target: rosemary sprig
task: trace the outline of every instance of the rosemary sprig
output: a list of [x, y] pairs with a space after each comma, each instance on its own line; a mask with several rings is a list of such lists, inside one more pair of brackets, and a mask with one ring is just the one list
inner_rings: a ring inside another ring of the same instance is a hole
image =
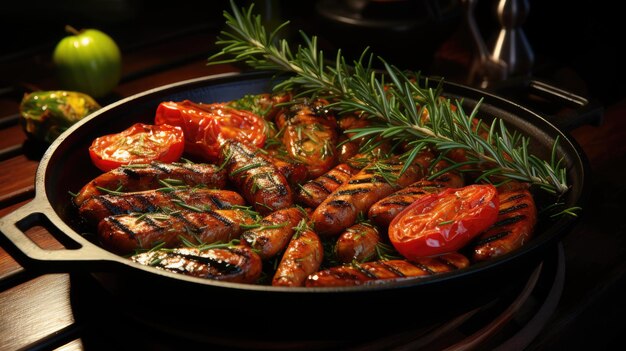
[[414, 159], [420, 150], [428, 146], [433, 147], [442, 152], [457, 149], [465, 150], [468, 164], [477, 166], [486, 165], [491, 169], [481, 179], [489, 180], [494, 176], [531, 183], [551, 193], [562, 194], [568, 190], [565, 168], [557, 154], [558, 138], [554, 144], [550, 160], [546, 161], [528, 153], [530, 139], [515, 132], [510, 132], [501, 119], [494, 119], [489, 127], [486, 139], [480, 132], [482, 122], [477, 119], [480, 102], [467, 115], [459, 102], [441, 98], [441, 83], [433, 88], [428, 86], [428, 79], [423, 82], [417, 74], [403, 71], [381, 59], [385, 68], [384, 72], [377, 72], [372, 65], [373, 57], [366, 49], [359, 59], [349, 66], [339, 50], [333, 65], [326, 63], [323, 51], [317, 49], [317, 38], [300, 32], [304, 43], [293, 51], [286, 39], [278, 39], [278, 32], [290, 22], [285, 22], [269, 34], [262, 24], [261, 16], [252, 14], [253, 5], [239, 10], [231, 0], [232, 14], [225, 10], [224, 15], [229, 31], [223, 31], [215, 44], [222, 46], [222, 50], [209, 58], [209, 64], [229, 62], [246, 62], [251, 68], [287, 73], [288, 77], [275, 86], [276, 90], [297, 90], [299, 96], [312, 95], [323, 96], [334, 102], [329, 107], [347, 111], [356, 111], [367, 114], [374, 123], [368, 127], [347, 131], [354, 134], [351, 139], [382, 137], [393, 141], [412, 140], [409, 144], [412, 148], [403, 155], [407, 167]]

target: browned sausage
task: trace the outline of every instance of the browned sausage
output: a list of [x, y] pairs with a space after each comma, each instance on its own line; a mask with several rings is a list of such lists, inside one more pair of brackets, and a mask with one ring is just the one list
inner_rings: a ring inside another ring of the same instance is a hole
[[223, 145], [221, 156], [221, 161], [227, 171], [229, 180], [233, 183], [248, 202], [248, 204], [254, 207], [256, 211], [263, 215], [266, 215], [276, 210], [285, 208], [292, 207], [293, 203], [293, 198], [292, 191], [285, 176], [279, 172], [272, 162], [255, 147], [233, 140], [227, 140]]
[[302, 286], [307, 276], [318, 270], [323, 260], [323, 248], [322, 243], [317, 234], [308, 228], [297, 231], [292, 238], [277, 268], [272, 281], [272, 286]]
[[392, 193], [396, 190], [412, 183], [423, 177], [424, 171], [432, 159], [432, 154], [426, 153], [416, 158], [414, 163], [401, 175], [399, 174], [405, 165], [396, 159], [389, 160], [385, 163], [379, 162], [374, 163], [364, 168], [356, 174], [346, 183], [340, 186], [315, 209], [311, 217], [316, 232], [321, 236], [330, 236], [337, 235], [356, 222], [359, 213], [366, 214], [370, 207], [376, 202]]
[[524, 245], [531, 237], [537, 220], [536, 207], [533, 197], [528, 190], [523, 189], [521, 190], [509, 191], [499, 194], [500, 207], [498, 216], [496, 222], [484, 233], [479, 236], [473, 250], [473, 260], [478, 261], [485, 261], [502, 255], [510, 252]]
[[376, 255], [376, 247], [381, 238], [378, 229], [374, 226], [366, 222], [362, 222], [351, 226], [339, 236], [335, 245], [335, 253], [338, 261], [342, 263], [348, 263], [353, 261], [362, 262], [372, 260]]
[[237, 209], [200, 212], [181, 211], [168, 214], [160, 213], [149, 213], [138, 216], [132, 215], [119, 215], [107, 217], [98, 224], [98, 237], [103, 247], [118, 254], [128, 254], [140, 249], [150, 249], [160, 244], [167, 248], [178, 247], [186, 241], [192, 244], [208, 244], [218, 242], [227, 242], [238, 237], [242, 231], [241, 224], [251, 224], [255, 221], [247, 212]]
[[326, 109], [327, 101], [317, 100], [309, 103], [299, 103], [291, 106], [276, 117], [276, 124], [282, 134], [281, 140], [291, 158], [307, 167], [310, 177], [315, 178], [325, 173], [335, 165], [337, 157], [336, 150], [338, 136], [336, 128], [337, 124], [333, 114]]
[[114, 191], [127, 192], [141, 191], [160, 188], [164, 186], [163, 182], [169, 182], [173, 185], [187, 185], [192, 186], [203, 185], [209, 188], [224, 188], [227, 182], [226, 171], [219, 169], [217, 165], [207, 164], [183, 163], [171, 163], [153, 162], [148, 165], [135, 165], [123, 166], [102, 174], [85, 185], [74, 199], [74, 203], [79, 206], [90, 197], [106, 193], [98, 188], [102, 188]]
[[275, 211], [264, 218], [253, 228], [242, 233], [240, 238], [242, 243], [256, 250], [259, 255], [262, 259], [267, 259], [273, 257], [285, 249], [291, 238], [295, 232], [295, 228], [302, 220], [307, 218], [307, 214], [301, 209], [294, 207]]
[[447, 188], [456, 188], [464, 186], [463, 178], [457, 172], [451, 171], [443, 174], [432, 180], [428, 180], [422, 179], [380, 200], [371, 206], [368, 212], [368, 218], [381, 228], [387, 228], [393, 219], [399, 213], [408, 206], [425, 195], [439, 192]]
[[315, 208], [336, 189], [341, 185], [347, 182], [356, 172], [356, 170], [346, 164], [339, 164], [326, 173], [315, 179], [309, 181], [302, 185], [296, 195], [296, 202], [300, 204], [311, 208]]
[[166, 210], [182, 210], [192, 208], [196, 208], [200, 210], [215, 209], [227, 209], [233, 206], [245, 206], [245, 200], [236, 192], [227, 190], [196, 188], [176, 189], [150, 190], [139, 192], [124, 193], [119, 195], [99, 195], [92, 197], [81, 204], [79, 211], [80, 215], [92, 224], [96, 225], [107, 216], [123, 214], [154, 212]]
[[469, 266], [469, 260], [461, 254], [457, 253], [448, 253], [439, 256], [429, 257], [424, 257], [412, 262], [405, 260], [385, 260], [363, 263], [356, 263], [340, 266], [332, 267], [328, 269], [320, 271], [309, 276], [305, 282], [305, 286], [310, 287], [331, 287], [375, 284], [412, 277], [425, 277], [465, 268]]
[[208, 249], [192, 248], [163, 249], [146, 252], [132, 256], [131, 260], [138, 263], [181, 274], [202, 278], [241, 283], [255, 283], [261, 275], [262, 269], [262, 262], [259, 256], [249, 248], [240, 245], [224, 248], [212, 248]]

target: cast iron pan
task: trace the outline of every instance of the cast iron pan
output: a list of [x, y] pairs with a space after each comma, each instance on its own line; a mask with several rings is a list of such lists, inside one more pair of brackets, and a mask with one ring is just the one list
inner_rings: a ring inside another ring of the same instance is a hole
[[[475, 264], [464, 270], [439, 276], [364, 287], [334, 288], [288, 288], [239, 284], [192, 278], [139, 265], [103, 249], [85, 235], [72, 205], [70, 192], [76, 192], [86, 183], [100, 173], [91, 163], [87, 150], [93, 139], [102, 135], [121, 131], [135, 122], [152, 123], [157, 106], [161, 101], [187, 99], [199, 102], [218, 102], [236, 99], [244, 95], [271, 91], [273, 75], [263, 72], [211, 76], [180, 82], [144, 92], [107, 106], [76, 124], [54, 142], [44, 155], [37, 172], [35, 199], [0, 220], [0, 230], [12, 244], [11, 252], [23, 265], [47, 272], [89, 272], [119, 303], [123, 310], [131, 311], [136, 318], [184, 334], [191, 331], [201, 334], [217, 330], [235, 335], [280, 335], [287, 340], [293, 335], [316, 337], [310, 331], [323, 329], [325, 334], [345, 334], [348, 329], [375, 334], [381, 330], [404, 328], [396, 317], [408, 317], [411, 323], [427, 322], [479, 306], [516, 287], [541, 261], [546, 251], [571, 229], [577, 219], [567, 216], [552, 220], [541, 220], [535, 233], [535, 237], [519, 250], [489, 262]], [[571, 189], [562, 200], [567, 207], [584, 206], [589, 179], [587, 162], [579, 146], [565, 133], [539, 115], [515, 103], [465, 86], [445, 82], [444, 89], [446, 96], [461, 99], [468, 110], [481, 99], [480, 115], [484, 118], [498, 117], [504, 120], [509, 128], [515, 129], [532, 138], [531, 152], [547, 159], [555, 139], [559, 137], [558, 153], [567, 165], [568, 178]], [[43, 226], [67, 248], [60, 250], [43, 250], [23, 233], [35, 226]], [[313, 317], [322, 318], [322, 325], [313, 325]], [[191, 316], [202, 317], [202, 322], [193, 322]]]

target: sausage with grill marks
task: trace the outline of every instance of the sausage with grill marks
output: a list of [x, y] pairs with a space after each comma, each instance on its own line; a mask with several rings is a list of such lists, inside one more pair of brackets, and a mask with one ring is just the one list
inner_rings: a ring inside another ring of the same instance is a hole
[[323, 248], [321, 240], [315, 232], [307, 228], [295, 234], [292, 238], [277, 268], [272, 281], [272, 286], [286, 286], [290, 287], [297, 286], [302, 286], [307, 276], [317, 271], [322, 263], [323, 257]]
[[525, 189], [519, 189], [521, 190], [509, 191], [499, 194], [499, 198], [500, 204], [498, 216], [495, 223], [489, 229], [479, 236], [474, 244], [473, 253], [472, 257], [474, 261], [485, 261], [505, 254], [517, 249], [526, 243], [532, 236], [534, 227], [537, 221], [536, 206], [533, 198], [529, 191]]
[[107, 216], [122, 214], [156, 212], [166, 209], [175, 210], [182, 210], [190, 206], [201, 209], [227, 209], [233, 206], [245, 206], [245, 200], [237, 192], [226, 190], [195, 188], [186, 188], [173, 190], [150, 190], [139, 192], [134, 192], [117, 195], [110, 194], [94, 196], [83, 202], [79, 208], [79, 214], [90, 223], [96, 225]]
[[165, 248], [172, 248], [180, 246], [185, 240], [193, 244], [208, 244], [218, 242], [228, 242], [239, 237], [242, 231], [241, 224], [251, 224], [255, 221], [248, 212], [236, 209], [200, 212], [180, 211], [169, 214], [157, 213], [150, 213], [139, 216], [131, 215], [120, 215], [110, 216], [101, 221], [98, 226], [98, 237], [103, 247], [118, 254], [128, 254], [141, 249], [150, 249], [161, 243]]
[[138, 165], [122, 166], [100, 175], [85, 185], [74, 199], [74, 203], [79, 206], [88, 199], [96, 195], [105, 194], [98, 188], [103, 188], [116, 191], [127, 192], [146, 191], [144, 190], [157, 189], [163, 187], [162, 181], [173, 180], [180, 183], [179, 185], [186, 185], [190, 186], [203, 185], [209, 188], [215, 188], [220, 189], [225, 187], [227, 183], [226, 170], [220, 170], [218, 166], [210, 164], [197, 163], [164, 163], [155, 161], [149, 164], [143, 165]]
[[338, 138], [337, 129], [337, 123], [333, 114], [325, 106], [329, 103], [321, 98], [314, 101], [294, 104], [277, 115], [275, 123], [282, 132], [281, 140], [289, 156], [296, 161], [306, 166], [310, 177], [315, 178], [320, 176], [330, 170], [337, 161], [336, 148]]
[[348, 228], [340, 235], [335, 244], [335, 253], [338, 261], [344, 263], [348, 263], [353, 261], [362, 262], [370, 260], [376, 255], [376, 246], [380, 241], [381, 237], [377, 228], [374, 226], [366, 222], [360, 222]]
[[315, 179], [309, 181], [302, 185], [298, 192], [296, 194], [296, 202], [300, 204], [311, 208], [315, 208], [338, 187], [347, 182], [356, 171], [355, 169], [346, 164], [339, 164], [324, 174]]
[[228, 140], [223, 144], [221, 156], [221, 161], [226, 169], [229, 179], [237, 188], [242, 193], [248, 204], [254, 207], [256, 211], [263, 215], [266, 215], [276, 210], [292, 207], [293, 203], [293, 196], [292, 191], [285, 176], [279, 172], [273, 163], [255, 147], [233, 140]]
[[241, 283], [255, 283], [261, 275], [262, 269], [262, 262], [259, 256], [251, 249], [244, 246], [239, 245], [225, 248], [215, 248], [203, 250], [196, 248], [180, 248], [168, 250], [161, 249], [138, 254], [131, 257], [131, 261], [172, 272], [201, 278]]
[[387, 228], [393, 219], [404, 209], [417, 200], [425, 195], [433, 193], [437, 193], [447, 188], [458, 188], [463, 186], [464, 182], [462, 176], [455, 172], [447, 172], [432, 180], [422, 179], [380, 200], [371, 206], [368, 212], [368, 218], [381, 228]]
[[279, 210], [270, 214], [261, 220], [258, 227], [246, 231], [242, 233], [240, 238], [242, 243], [256, 250], [259, 255], [262, 259], [267, 259], [273, 257], [285, 249], [295, 231], [294, 227], [296, 227], [303, 219], [307, 219], [307, 214], [302, 210], [295, 207]]
[[[311, 220], [317, 233], [321, 236], [335, 236], [356, 222], [359, 213], [366, 214], [370, 207], [376, 202], [392, 193], [399, 188], [405, 187], [423, 177], [426, 169], [432, 159], [432, 154], [426, 153], [416, 159], [401, 176], [400, 173], [405, 165], [396, 159], [388, 161], [383, 165], [379, 164], [372, 164], [364, 168], [352, 177], [348, 182], [341, 185], [320, 204], [312, 213]], [[392, 186], [389, 182], [390, 178], [397, 178]], [[381, 171], [382, 166], [386, 169]]]
[[423, 257], [414, 261], [402, 260], [385, 260], [363, 263], [360, 264], [356, 263], [334, 267], [314, 273], [307, 278], [305, 282], [305, 286], [310, 287], [332, 287], [366, 285], [376, 284], [393, 280], [398, 280], [411, 277], [426, 277], [453, 271], [465, 268], [469, 266], [469, 260], [461, 254], [455, 252], [431, 257]]

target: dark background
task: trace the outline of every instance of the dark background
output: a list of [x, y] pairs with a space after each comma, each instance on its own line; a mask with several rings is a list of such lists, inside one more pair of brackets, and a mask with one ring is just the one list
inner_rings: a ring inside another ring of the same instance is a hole
[[[0, 26], [4, 39], [0, 49], [0, 65], [16, 60], [22, 60], [36, 56], [44, 64], [49, 60], [55, 45], [65, 35], [64, 24], [70, 24], [77, 28], [98, 28], [111, 35], [121, 47], [123, 53], [163, 38], [201, 32], [206, 32], [207, 56], [215, 51], [214, 45], [215, 35], [223, 23], [222, 11], [228, 7], [228, 1], [197, 1], [97, 0], [74, 1], [66, 0], [49, 1], [33, 0], [19, 2], [3, 3], [0, 13]], [[607, 105], [613, 102], [626, 91], [626, 70], [623, 65], [624, 57], [617, 51], [622, 46], [625, 22], [613, 6], [602, 2], [530, 1], [530, 11], [522, 27], [535, 54], [533, 75], [555, 82], [576, 93], [588, 95]], [[295, 29], [301, 29], [320, 36], [320, 46], [330, 50], [340, 47], [349, 55], [357, 55], [366, 46], [398, 66], [455, 79], [462, 70], [453, 74], [434, 61], [439, 46], [459, 28], [462, 18], [461, 6], [454, 0], [399, 0], [380, 3], [373, 2], [362, 13], [361, 19], [377, 22], [380, 26], [374, 30], [357, 25], [352, 26], [338, 23], [320, 14], [319, 6], [326, 1], [257, 1], [256, 7], [275, 22], [290, 19], [293, 23], [289, 28], [295, 30], [285, 34], [296, 39]], [[495, 13], [496, 1], [481, 0], [477, 2], [476, 17], [484, 38], [490, 47], [499, 28]], [[3, 72], [0, 82], [11, 83], [27, 72]], [[361, 0], [332, 1], [337, 7]], [[398, 29], [398, 21], [406, 24], [403, 29]], [[238, 1], [243, 6], [250, 1]], [[433, 8], [440, 13], [431, 14]]]

